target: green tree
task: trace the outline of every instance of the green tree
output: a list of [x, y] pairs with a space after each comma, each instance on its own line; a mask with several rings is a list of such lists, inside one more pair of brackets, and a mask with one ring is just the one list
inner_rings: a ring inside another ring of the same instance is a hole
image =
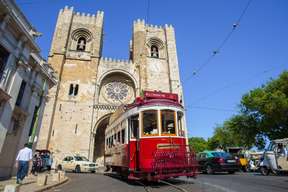
[[254, 127], [258, 137], [261, 138], [261, 135], [268, 136], [269, 139], [276, 139], [288, 137], [288, 71], [284, 71], [278, 79], [272, 80], [265, 85], [259, 88], [252, 90], [247, 94], [242, 97], [241, 104], [242, 113], [248, 116], [253, 118], [257, 123], [257, 127]]
[[236, 139], [235, 141], [235, 136], [233, 133], [233, 132], [228, 125], [229, 121], [226, 121], [222, 124], [224, 125], [219, 125], [214, 129], [214, 133], [212, 137], [208, 139], [208, 147], [213, 150], [220, 146], [224, 148], [233, 146], [237, 146]]
[[194, 149], [196, 153], [201, 152], [208, 149], [207, 141], [204, 138], [200, 137], [193, 137], [189, 138], [189, 145], [191, 145], [193, 149]]
[[232, 140], [231, 143], [234, 146], [239, 146], [249, 148], [255, 145], [255, 140], [259, 134], [259, 128], [257, 120], [252, 116], [249, 116], [245, 114], [241, 113], [232, 117], [227, 121], [225, 123], [226, 126], [229, 131], [232, 138], [229, 138]]
[[265, 136], [273, 140], [288, 137], [288, 72], [284, 71], [277, 79], [271, 80], [261, 87], [252, 90], [241, 98], [240, 113], [231, 117], [221, 125], [216, 127], [214, 131], [214, 135], [208, 139], [208, 147], [212, 149], [221, 146], [225, 147], [230, 146], [241, 146], [249, 148], [254, 145], [262, 149], [265, 145]]
[[219, 125], [215, 128], [214, 133], [212, 137], [208, 139], [208, 146], [210, 149], [214, 149], [220, 146], [224, 148], [229, 147], [244, 147], [249, 148], [255, 144], [255, 139], [257, 135], [258, 125], [254, 118], [250, 116], [248, 116], [244, 114], [240, 114], [232, 117], [224, 122], [223, 125]]

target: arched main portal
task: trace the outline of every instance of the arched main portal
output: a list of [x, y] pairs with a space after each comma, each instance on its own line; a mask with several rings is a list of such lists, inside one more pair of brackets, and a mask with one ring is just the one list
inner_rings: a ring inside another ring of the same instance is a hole
[[112, 113], [116, 110], [118, 106], [125, 104], [131, 103], [135, 100], [136, 92], [136, 83], [134, 78], [128, 73], [124, 71], [114, 70], [102, 75], [99, 80], [99, 84], [97, 84], [98, 89], [97, 94], [96, 110], [98, 118], [99, 119], [96, 124], [93, 131], [94, 134], [93, 159], [96, 162], [100, 165], [104, 165], [105, 141], [105, 129], [109, 123], [109, 119]]
[[111, 114], [108, 114], [101, 118], [97, 123], [95, 127], [96, 133], [95, 131], [94, 143], [93, 160], [98, 162], [98, 164], [104, 164], [105, 143], [105, 130], [108, 125]]

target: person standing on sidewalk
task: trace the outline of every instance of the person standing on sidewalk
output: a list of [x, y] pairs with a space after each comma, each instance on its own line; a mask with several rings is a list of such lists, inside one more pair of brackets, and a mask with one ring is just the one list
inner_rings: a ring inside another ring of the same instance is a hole
[[28, 173], [29, 167], [30, 162], [31, 164], [32, 158], [32, 150], [28, 147], [28, 143], [27, 142], [24, 146], [24, 148], [19, 151], [18, 154], [16, 158], [16, 164], [15, 164], [18, 169], [17, 172], [17, 184], [19, 184], [25, 177]]

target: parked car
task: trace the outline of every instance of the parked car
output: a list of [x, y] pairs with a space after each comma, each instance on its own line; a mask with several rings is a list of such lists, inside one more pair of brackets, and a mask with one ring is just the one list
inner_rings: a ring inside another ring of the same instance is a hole
[[276, 175], [280, 175], [283, 173], [288, 173], [288, 138], [283, 139], [272, 140], [268, 148], [264, 153], [262, 159], [260, 163], [260, 171], [262, 175], [269, 175], [270, 171]]
[[74, 155], [76, 156], [66, 156], [58, 166], [58, 169], [68, 171], [72, 171], [77, 173], [84, 172], [91, 172], [93, 173], [97, 170], [95, 169], [99, 166], [95, 163], [90, 161], [85, 157], [84, 156], [80, 156]]
[[233, 157], [232, 156], [232, 155], [226, 152], [212, 151], [205, 151], [198, 154], [197, 158], [200, 168], [200, 170], [204, 173], [212, 174], [216, 172], [228, 172], [229, 174], [233, 174], [237, 171], [239, 170], [239, 164], [238, 160]]
[[246, 155], [245, 157], [245, 154], [244, 147], [227, 147], [226, 149], [228, 153], [229, 153], [234, 157], [239, 159], [239, 165], [241, 170], [245, 172], [248, 170], [249, 165], [248, 164], [248, 160]]

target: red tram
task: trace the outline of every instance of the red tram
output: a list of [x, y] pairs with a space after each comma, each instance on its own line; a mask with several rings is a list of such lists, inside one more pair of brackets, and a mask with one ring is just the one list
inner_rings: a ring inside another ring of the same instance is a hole
[[120, 108], [111, 116], [109, 124], [105, 132], [105, 165], [113, 170], [130, 179], [143, 179], [151, 181], [155, 181], [172, 177], [183, 176], [192, 177], [196, 176], [196, 171], [198, 167], [195, 154], [192, 149], [187, 146], [187, 132], [184, 126], [184, 110], [182, 106], [178, 101], [178, 95], [169, 93], [145, 91], [143, 97], [138, 97], [134, 103]]

